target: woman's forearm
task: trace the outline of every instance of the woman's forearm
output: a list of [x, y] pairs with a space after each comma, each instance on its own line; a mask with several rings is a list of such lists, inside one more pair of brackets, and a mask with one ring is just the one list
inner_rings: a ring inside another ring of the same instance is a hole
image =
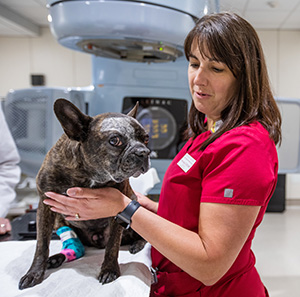
[[137, 212], [133, 215], [132, 222], [132, 228], [168, 259], [183, 270], [195, 278], [204, 283], [209, 283], [213, 280], [208, 272], [210, 264], [205, 246], [200, 237], [197, 233], [190, 231], [168, 221], [149, 211], [144, 208], [140, 207]]

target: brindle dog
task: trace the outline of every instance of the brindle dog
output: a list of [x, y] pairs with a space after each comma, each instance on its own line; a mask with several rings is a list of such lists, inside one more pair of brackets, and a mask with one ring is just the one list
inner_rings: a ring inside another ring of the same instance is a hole
[[[123, 229], [116, 221], [111, 218], [83, 221], [65, 221], [63, 215], [52, 212], [49, 207], [42, 202], [46, 197], [44, 193], [50, 191], [65, 194], [68, 188], [74, 187], [99, 188], [108, 186], [116, 188], [132, 199], [137, 199], [129, 184], [129, 177], [136, 176], [147, 171], [149, 167], [149, 150], [146, 145], [148, 141], [148, 135], [142, 126], [134, 119], [137, 111], [137, 105], [126, 115], [118, 113], [106, 113], [93, 117], [83, 114], [75, 105], [64, 99], [57, 99], [54, 105], [54, 111], [65, 132], [47, 154], [36, 179], [40, 200], [37, 211], [37, 240], [36, 249], [32, 265], [28, 271], [21, 279], [19, 283], [19, 289], [31, 287], [42, 282], [47, 266], [49, 254], [49, 245], [53, 230], [64, 225], [71, 226], [84, 245], [96, 247], [101, 249], [105, 247], [105, 255], [98, 280], [102, 283], [109, 283], [120, 276], [120, 271], [118, 263], [118, 255]], [[140, 238], [129, 248], [132, 253], [137, 252], [143, 248], [145, 241]], [[137, 234], [132, 231], [126, 234], [133, 240], [137, 240]], [[61, 265], [64, 259], [60, 259], [58, 255], [52, 256], [58, 261], [57, 266]]]

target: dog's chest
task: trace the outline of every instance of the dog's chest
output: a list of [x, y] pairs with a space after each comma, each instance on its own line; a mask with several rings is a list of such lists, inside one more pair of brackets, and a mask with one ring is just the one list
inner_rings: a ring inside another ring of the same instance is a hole
[[110, 232], [110, 224], [111, 218], [106, 218], [102, 219], [93, 220], [85, 221], [69, 221], [69, 223], [76, 232], [77, 235], [84, 245], [91, 246], [98, 248], [105, 248], [106, 245], [108, 241]]

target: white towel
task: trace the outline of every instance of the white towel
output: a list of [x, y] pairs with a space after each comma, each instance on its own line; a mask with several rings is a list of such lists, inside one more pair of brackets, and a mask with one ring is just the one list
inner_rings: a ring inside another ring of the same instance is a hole
[[[150, 292], [151, 280], [151, 274], [149, 268], [151, 266], [150, 245], [147, 243], [143, 250], [138, 253], [133, 255], [128, 252], [127, 247], [121, 247], [118, 260], [120, 264], [121, 275], [118, 279], [111, 283], [103, 285], [97, 279], [104, 256], [104, 250], [92, 248], [86, 248], [84, 257], [71, 262], [64, 263], [59, 268], [47, 270], [44, 281], [40, 284], [34, 287], [22, 290], [18, 290], [18, 284], [20, 279], [27, 271], [31, 265], [35, 249], [36, 240], [29, 241], [9, 241], [0, 243], [0, 297], [13, 297], [17, 296], [32, 297], [104, 297], [148, 297]], [[60, 251], [61, 247], [61, 243], [58, 239], [50, 242], [50, 256]]]
[[133, 189], [134, 190], [144, 195], [147, 195], [148, 193], [155, 185], [156, 184], [160, 182], [157, 172], [155, 168], [150, 168], [145, 174], [141, 174], [138, 178], [130, 177], [129, 181], [131, 186]]

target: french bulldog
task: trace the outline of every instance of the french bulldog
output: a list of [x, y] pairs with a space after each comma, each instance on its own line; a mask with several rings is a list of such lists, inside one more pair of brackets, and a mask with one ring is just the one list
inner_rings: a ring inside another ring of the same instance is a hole
[[[40, 199], [37, 211], [37, 243], [34, 258], [31, 266], [27, 273], [20, 279], [19, 289], [23, 289], [37, 285], [43, 281], [45, 270], [54, 263], [56, 268], [64, 262], [63, 254], [57, 254], [49, 258], [49, 245], [53, 230], [57, 229], [62, 226], [70, 226], [84, 245], [100, 248], [105, 248], [105, 254], [98, 280], [103, 284], [111, 282], [120, 276], [120, 271], [118, 263], [118, 254], [124, 228], [111, 218], [83, 221], [65, 221], [63, 215], [52, 212], [49, 207], [42, 202], [46, 197], [44, 193], [50, 191], [65, 194], [68, 188], [74, 187], [99, 188], [108, 186], [116, 188], [133, 200], [137, 199], [129, 183], [129, 177], [136, 176], [146, 172], [149, 167], [149, 158], [150, 150], [146, 147], [149, 137], [144, 129], [135, 118], [137, 111], [137, 105], [126, 115], [119, 113], [106, 113], [91, 117], [82, 113], [75, 105], [64, 99], [57, 99], [54, 104], [54, 111], [65, 133], [61, 137], [53, 147], [48, 152], [36, 178], [37, 189]], [[129, 247], [132, 253], [137, 252], [143, 248], [145, 241], [130, 229], [124, 231], [123, 240], [126, 245], [132, 239], [134, 243]]]

